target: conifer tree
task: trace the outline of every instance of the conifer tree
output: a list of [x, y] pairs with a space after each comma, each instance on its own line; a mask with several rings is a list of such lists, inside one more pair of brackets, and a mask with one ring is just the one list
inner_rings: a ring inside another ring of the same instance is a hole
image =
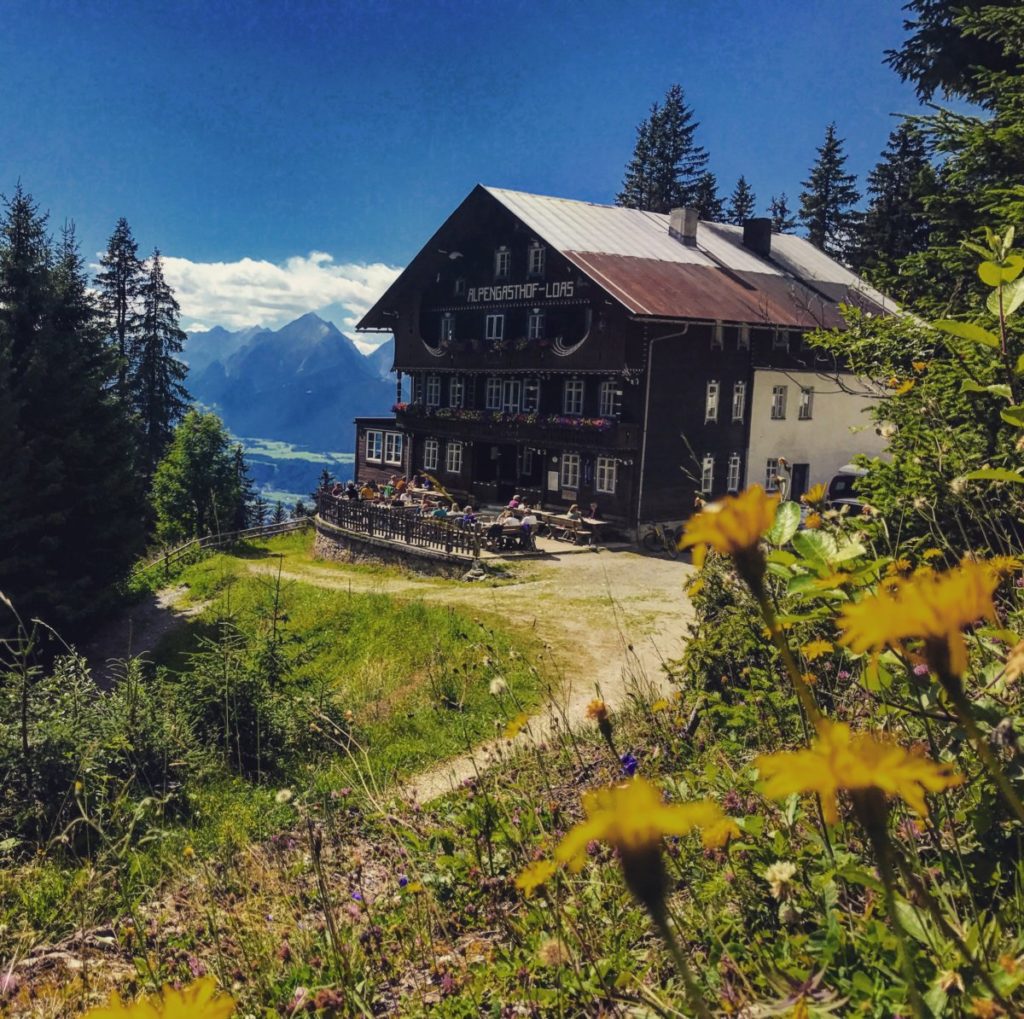
[[674, 208], [694, 204], [700, 179], [706, 169], [708, 158], [706, 151], [695, 142], [695, 133], [700, 124], [693, 119], [693, 110], [686, 104], [682, 87], [675, 83], [667, 91], [662, 105], [654, 103], [647, 119], [638, 126], [634, 152], [625, 172], [622, 190], [617, 198], [618, 205], [664, 213]]
[[729, 200], [729, 206], [727, 212], [727, 222], [742, 226], [745, 221], [753, 217], [756, 207], [756, 198], [745, 177], [741, 175]]
[[723, 199], [719, 196], [716, 175], [710, 171], [705, 171], [698, 180], [693, 199], [693, 205], [698, 211], [699, 219], [710, 222], [721, 222], [724, 218]]
[[72, 228], [66, 228], [56, 250], [46, 233], [46, 218], [19, 185], [6, 207], [0, 226], [0, 461], [4, 466], [4, 483], [0, 487], [0, 517], [4, 533], [0, 545], [0, 589], [15, 602], [24, 619], [36, 614], [57, 625], [73, 627], [105, 604], [104, 597], [140, 552], [143, 541], [144, 500], [132, 470], [131, 432], [122, 406], [107, 386], [114, 368], [104, 337], [105, 328], [92, 299]]
[[273, 512], [272, 523], [277, 524], [285, 523], [288, 517], [287, 513], [281, 500], [276, 500]]
[[928, 157], [925, 140], [919, 129], [909, 122], [905, 122], [891, 133], [881, 159], [868, 176], [867, 189], [870, 202], [860, 227], [857, 247], [853, 255], [853, 263], [858, 270], [878, 270], [885, 274], [892, 272], [896, 263], [907, 256], [927, 249], [929, 240], [929, 225], [924, 203], [935, 187], [935, 175]]
[[295, 503], [292, 510], [292, 518], [298, 520], [310, 516], [310, 512], [305, 502], [302, 498], [298, 498]]
[[261, 527], [267, 524], [268, 518], [268, 506], [266, 501], [261, 494], [257, 493], [252, 505], [252, 522], [251, 526]]
[[789, 206], [789, 201], [786, 193], [782, 192], [779, 196], [773, 196], [769, 205], [769, 216], [772, 221], [772, 231], [776, 233], [788, 233], [795, 229], [797, 220]]
[[121, 399], [127, 399], [127, 379], [134, 351], [134, 335], [137, 325], [138, 303], [144, 281], [144, 266], [138, 255], [138, 247], [127, 221], [123, 216], [118, 221], [108, 243], [107, 251], [100, 258], [101, 270], [96, 278], [100, 307], [105, 319], [108, 335], [116, 353], [115, 376], [117, 391]]
[[137, 345], [128, 380], [128, 392], [139, 421], [142, 468], [146, 477], [151, 476], [171, 439], [175, 425], [184, 415], [191, 400], [184, 383], [188, 368], [178, 357], [182, 352], [186, 335], [179, 325], [180, 308], [172, 290], [164, 276], [159, 250], [155, 250], [146, 268], [146, 274], [140, 293]]
[[807, 180], [802, 184], [800, 219], [808, 231], [808, 239], [827, 254], [840, 259], [845, 256], [852, 242], [852, 235], [858, 216], [852, 208], [860, 199], [855, 176], [845, 171], [846, 158], [842, 140], [837, 137], [834, 123], [827, 126], [825, 138]]

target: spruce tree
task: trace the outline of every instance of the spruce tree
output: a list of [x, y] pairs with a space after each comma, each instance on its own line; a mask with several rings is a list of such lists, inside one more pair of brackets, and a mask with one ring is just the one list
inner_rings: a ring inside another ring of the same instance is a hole
[[130, 427], [122, 406], [107, 386], [114, 367], [105, 340], [105, 327], [93, 301], [72, 228], [67, 228], [55, 250], [46, 232], [46, 218], [20, 186], [6, 205], [0, 228], [0, 460], [4, 465], [4, 483], [0, 488], [0, 518], [3, 522], [3, 539], [0, 543], [0, 589], [16, 604], [24, 619], [36, 614], [57, 625], [73, 628], [105, 605], [105, 598], [143, 548], [144, 500], [134, 474]]
[[289, 518], [281, 500], [277, 500], [274, 507], [272, 519], [272, 523], [277, 524], [283, 523]]
[[118, 221], [108, 243], [107, 251], [100, 257], [101, 270], [96, 277], [100, 307], [105, 319], [108, 335], [116, 353], [114, 376], [118, 393], [122, 399], [127, 399], [126, 385], [134, 350], [134, 334], [137, 326], [138, 304], [144, 280], [144, 266], [138, 255], [138, 247], [127, 221], [123, 216]]
[[716, 175], [710, 171], [705, 171], [698, 180], [693, 200], [693, 205], [698, 211], [699, 219], [710, 222], [721, 222], [724, 218], [723, 199], [719, 196]]
[[745, 177], [741, 175], [729, 200], [729, 206], [727, 212], [727, 222], [742, 226], [745, 221], [753, 217], [756, 207], [756, 196], [746, 181]]
[[784, 191], [778, 196], [773, 196], [769, 205], [769, 216], [772, 221], [772, 230], [776, 233], [788, 233], [795, 229], [797, 221], [790, 208], [787, 195]]
[[242, 530], [250, 526], [252, 522], [252, 508], [256, 495], [251, 476], [245, 459], [242, 444], [235, 444], [233, 451], [233, 467], [235, 478], [237, 494], [231, 525], [233, 530]]
[[146, 268], [145, 280], [141, 289], [137, 344], [128, 379], [128, 392], [139, 422], [142, 469], [146, 477], [151, 476], [171, 439], [175, 424], [182, 419], [189, 405], [190, 397], [184, 383], [188, 368], [178, 357], [182, 352], [186, 335], [179, 325], [180, 308], [172, 290], [164, 276], [159, 250], [155, 250]]
[[832, 257], [840, 259], [844, 258], [853, 240], [853, 233], [857, 220], [857, 214], [851, 207], [859, 201], [860, 195], [855, 186], [856, 176], [845, 171], [846, 158], [842, 140], [837, 137], [834, 122], [827, 127], [825, 138], [807, 180], [802, 184], [800, 219], [808, 231], [808, 239], [816, 246]]
[[853, 264], [859, 270], [875, 270], [874, 275], [889, 276], [895, 269], [896, 263], [909, 255], [926, 250], [929, 242], [929, 225], [924, 203], [935, 187], [935, 175], [928, 157], [925, 140], [920, 130], [907, 121], [891, 133], [881, 159], [868, 176], [867, 188], [869, 204], [860, 226], [857, 247], [853, 255]]
[[699, 123], [694, 120], [692, 109], [686, 105], [683, 89], [675, 83], [667, 91], [662, 105], [654, 103], [647, 119], [638, 126], [634, 153], [627, 167], [617, 204], [627, 207], [666, 213], [677, 207], [695, 204], [700, 179], [706, 170], [708, 155], [702, 147], [696, 144], [695, 135]]

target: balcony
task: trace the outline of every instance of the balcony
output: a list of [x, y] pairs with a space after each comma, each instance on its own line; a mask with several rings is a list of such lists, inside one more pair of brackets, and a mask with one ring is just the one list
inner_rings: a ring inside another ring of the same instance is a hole
[[430, 413], [415, 405], [395, 405], [396, 423], [404, 430], [428, 433], [432, 436], [514, 442], [532, 442], [544, 446], [567, 446], [611, 450], [636, 450], [640, 443], [640, 425], [633, 423], [626, 423], [610, 418], [584, 418], [574, 419], [559, 415], [546, 415], [531, 413], [506, 414], [502, 412], [443, 408]]

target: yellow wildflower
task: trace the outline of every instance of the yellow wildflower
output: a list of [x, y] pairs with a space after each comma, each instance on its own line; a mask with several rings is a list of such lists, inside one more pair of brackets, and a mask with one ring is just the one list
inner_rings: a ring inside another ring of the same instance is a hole
[[664, 836], [684, 835], [696, 828], [702, 828], [705, 846], [723, 846], [731, 836], [739, 835], [738, 827], [713, 802], [705, 800], [681, 804], [665, 804], [657, 787], [642, 778], [636, 778], [623, 785], [584, 793], [583, 802], [586, 819], [569, 831], [555, 851], [555, 859], [577, 872], [584, 864], [586, 847], [592, 841], [604, 841], [619, 851], [623, 859], [658, 847]]
[[963, 627], [981, 619], [995, 619], [995, 609], [992, 596], [998, 579], [985, 563], [966, 563], [957, 569], [941, 574], [916, 574], [909, 578], [888, 581], [879, 592], [845, 607], [837, 622], [843, 633], [839, 642], [856, 652], [877, 651], [910, 638], [923, 638], [929, 663], [935, 671], [962, 675], [967, 666], [967, 652], [961, 631]]
[[823, 483], [817, 483], [809, 488], [800, 498], [800, 501], [808, 505], [819, 505], [825, 502], [827, 494], [827, 486]]
[[992, 999], [979, 997], [972, 1000], [970, 1014], [978, 1019], [995, 1019], [1006, 1014], [1004, 1010]]
[[804, 521], [804, 528], [808, 530], [816, 530], [821, 528], [823, 523], [823, 517], [817, 512], [810, 512]]
[[555, 863], [549, 860], [539, 860], [528, 865], [515, 879], [515, 886], [528, 897], [539, 887], [547, 883], [554, 874], [557, 868]]
[[508, 723], [505, 727], [503, 734], [505, 739], [511, 740], [516, 738], [529, 721], [529, 715], [524, 712], [520, 712], [512, 719]]
[[909, 573], [913, 568], [911, 562], [903, 556], [890, 562], [887, 567], [886, 571], [889, 576]]
[[926, 550], [922, 554], [922, 559], [929, 560], [940, 557], [944, 554], [940, 549], [932, 547]]
[[813, 686], [817, 684], [817, 677], [814, 673], [806, 672], [808, 673], [803, 673], [801, 677], [804, 683], [809, 686]]
[[985, 561], [985, 565], [1000, 579], [1013, 573], [1020, 571], [1024, 565], [1019, 557], [1005, 555], [1003, 556], [994, 556]]
[[948, 765], [938, 764], [920, 755], [866, 733], [853, 734], [847, 725], [824, 720], [819, 723], [817, 737], [810, 748], [761, 756], [755, 762], [764, 779], [764, 793], [770, 798], [781, 799], [795, 793], [817, 793], [820, 797], [825, 818], [830, 824], [838, 821], [837, 795], [840, 790], [856, 793], [876, 790], [882, 794], [902, 798], [918, 815], [927, 816], [926, 792], [937, 792], [959, 784], [963, 779]]
[[195, 854], [194, 848], [190, 845], [186, 845], [183, 850], [182, 854], [185, 859], [190, 859], [194, 858]]
[[828, 654], [834, 651], [834, 646], [831, 642], [821, 639], [816, 639], [802, 646], [800, 650], [806, 659], [811, 662]]
[[925, 371], [928, 366], [927, 362], [921, 361], [912, 361], [912, 367], [915, 372], [919, 374]]
[[651, 705], [651, 710], [654, 712], [667, 711], [670, 706], [668, 700], [664, 698], [660, 698]]
[[744, 559], [757, 549], [759, 541], [772, 525], [780, 499], [778, 494], [768, 496], [760, 486], [753, 486], [737, 496], [728, 496], [720, 501], [710, 504], [688, 521], [679, 547], [694, 547], [694, 562], [698, 567], [702, 564], [708, 548], [733, 556], [742, 569]]
[[86, 1019], [227, 1019], [235, 1010], [234, 1001], [228, 996], [216, 994], [216, 981], [211, 977], [206, 977], [178, 991], [166, 985], [161, 993], [132, 1003], [125, 1003], [115, 994], [107, 1005], [90, 1010], [86, 1015]]
[[608, 719], [608, 709], [606, 703], [601, 699], [594, 698], [588, 705], [586, 712], [586, 717], [599, 723]]

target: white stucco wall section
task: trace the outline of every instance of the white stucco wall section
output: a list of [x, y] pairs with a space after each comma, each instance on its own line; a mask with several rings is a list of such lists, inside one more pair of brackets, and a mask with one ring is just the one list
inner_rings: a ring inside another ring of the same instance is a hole
[[[783, 456], [792, 464], [809, 463], [809, 485], [828, 482], [838, 468], [850, 462], [855, 454], [880, 455], [885, 447], [885, 440], [877, 434], [867, 410], [879, 401], [866, 394], [883, 392], [867, 381], [851, 376], [844, 376], [845, 391], [834, 376], [810, 371], [786, 371], [755, 369], [750, 412], [750, 440], [744, 465], [745, 485], [764, 484], [767, 459]], [[773, 389], [777, 386], [787, 386], [785, 419], [772, 419]], [[800, 393], [803, 388], [813, 388], [811, 420], [799, 420]]]

